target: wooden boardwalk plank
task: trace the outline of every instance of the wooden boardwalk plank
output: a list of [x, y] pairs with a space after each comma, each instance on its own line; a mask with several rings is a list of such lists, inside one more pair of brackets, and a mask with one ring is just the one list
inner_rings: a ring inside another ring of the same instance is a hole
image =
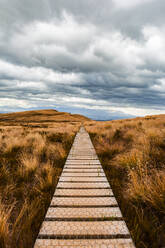
[[93, 248], [97, 247], [126, 248], [134, 248], [134, 245], [127, 227], [122, 217], [122, 215], [112, 191], [88, 134], [82, 126], [76, 136], [63, 170], [49, 208], [46, 215], [35, 244], [33, 248], [41, 248], [80, 247], [88, 247]]

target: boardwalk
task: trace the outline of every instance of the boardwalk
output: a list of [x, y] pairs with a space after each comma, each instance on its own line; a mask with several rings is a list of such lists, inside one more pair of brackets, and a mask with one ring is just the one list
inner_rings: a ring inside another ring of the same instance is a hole
[[134, 248], [134, 246], [127, 228], [115, 198], [99, 161], [89, 136], [83, 126], [77, 134], [73, 145], [65, 165], [53, 197], [35, 244], [34, 248], [72, 247], [109, 248]]

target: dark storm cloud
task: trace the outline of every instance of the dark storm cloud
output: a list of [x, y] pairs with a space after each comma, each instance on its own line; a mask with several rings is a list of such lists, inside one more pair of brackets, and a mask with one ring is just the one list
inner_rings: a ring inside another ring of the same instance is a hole
[[116, 0], [46, 0], [28, 0], [0, 0], [0, 111], [40, 108], [46, 107], [65, 108], [77, 111], [97, 117], [101, 111], [104, 115], [116, 116], [141, 115], [152, 113], [162, 113], [165, 109], [165, 58], [164, 54], [165, 48], [165, 19], [164, 14], [165, 4], [164, 0], [126, 0], [122, 1]]

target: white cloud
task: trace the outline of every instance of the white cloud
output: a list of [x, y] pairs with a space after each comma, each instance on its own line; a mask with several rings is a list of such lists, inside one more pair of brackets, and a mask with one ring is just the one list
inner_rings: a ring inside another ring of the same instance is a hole
[[114, 111], [120, 111], [126, 114], [128, 114], [138, 116], [143, 116], [150, 115], [163, 114], [165, 112], [164, 109], [160, 110], [161, 109], [147, 108], [142, 108], [138, 107], [140, 108], [134, 107], [123, 107], [125, 108], [119, 107], [112, 107], [111, 109], [110, 107], [110, 111], [112, 109]]
[[95, 54], [99, 56], [103, 59], [105, 63], [109, 64], [109, 67], [114, 66], [115, 68], [120, 67], [120, 70], [125, 69], [123, 70], [128, 69], [129, 71], [136, 68], [137, 66], [142, 65], [144, 64], [143, 59], [139, 56], [141, 49], [141, 44], [140, 44], [136, 41], [130, 38], [126, 37], [125, 37], [119, 32], [109, 32], [109, 34], [104, 34], [104, 36], [102, 37], [97, 37], [97, 38], [94, 44], [94, 50]]
[[[10, 53], [17, 57], [21, 62], [30, 63], [34, 62], [34, 64], [38, 62], [39, 63], [45, 62], [50, 63], [49, 57], [53, 57], [55, 59], [52, 61], [61, 60], [64, 62], [67, 57], [70, 58], [71, 55], [77, 57], [79, 53], [84, 53], [93, 39], [95, 31], [95, 26], [91, 24], [83, 25], [76, 22], [74, 18], [70, 15], [64, 12], [61, 20], [53, 19], [48, 22], [36, 21], [27, 25], [22, 29], [15, 33], [9, 40], [9, 47]], [[6, 42], [4, 38], [4, 47]], [[63, 59], [61, 58], [66, 57]]]
[[142, 5], [149, 2], [151, 2], [154, 0], [113, 0], [114, 3], [117, 8], [133, 8], [139, 5]]
[[81, 81], [80, 75], [70, 72], [72, 73], [66, 73], [56, 72], [50, 69], [45, 68], [41, 67], [34, 67], [30, 68], [23, 66], [15, 65], [2, 60], [0, 60], [0, 75], [6, 77], [13, 78], [18, 80], [27, 81], [25, 82], [31, 81], [29, 82], [34, 81], [39, 82], [39, 81], [52, 83], [56, 84], [57, 83], [76, 83]]
[[165, 48], [165, 28], [163, 27], [149, 26], [145, 26], [142, 31], [144, 38], [144, 45], [142, 48], [142, 53], [143, 57], [148, 61], [146, 62], [157, 64], [158, 64], [159, 67], [159, 63], [165, 66], [165, 58], [164, 54]]
[[153, 90], [165, 95], [165, 78], [162, 78], [157, 80], [157, 84], [154, 85], [150, 88]]
[[3, 97], [5, 98], [1, 99], [0, 104], [1, 109], [4, 110], [6, 109], [2, 108], [5, 106], [7, 110], [10, 110], [10, 108], [14, 108], [16, 109], [20, 108], [24, 108], [26, 109], [35, 107], [37, 105], [30, 103], [30, 102], [26, 100], [16, 99], [13, 98], [13, 99], [10, 97]]
[[[128, 37], [118, 30], [108, 30], [103, 32], [97, 27], [89, 23], [78, 23], [75, 18], [65, 12], [64, 13], [61, 20], [52, 20], [48, 22], [36, 22], [26, 25], [21, 32], [17, 32], [8, 40], [8, 44], [4, 41], [2, 49], [10, 54], [14, 60], [25, 66], [37, 68], [45, 67], [50, 68], [49, 73], [47, 73], [47, 69], [45, 68], [45, 73], [50, 77], [55, 78], [55, 81], [65, 80], [66, 75], [62, 78], [63, 72], [71, 71], [78, 72], [110, 72], [114, 77], [119, 68], [121, 74], [126, 73], [131, 75], [136, 72], [139, 67], [145, 67], [146, 65], [153, 65], [155, 63], [165, 65], [165, 57], [163, 56], [165, 48], [165, 39], [164, 30], [162, 27], [146, 26], [140, 31], [144, 39], [138, 40]], [[38, 74], [40, 69], [36, 69], [36, 78]], [[61, 75], [57, 73], [51, 71], [61, 71]], [[71, 79], [74, 83], [73, 75]], [[71, 77], [71, 73], [67, 74]]]

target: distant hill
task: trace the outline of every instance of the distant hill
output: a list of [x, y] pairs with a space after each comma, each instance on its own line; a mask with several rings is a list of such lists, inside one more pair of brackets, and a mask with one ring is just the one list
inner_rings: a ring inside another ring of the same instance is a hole
[[18, 112], [10, 113], [0, 114], [0, 125], [21, 125], [19, 124], [25, 125], [38, 123], [39, 124], [44, 123], [63, 122], [80, 122], [89, 121], [90, 119], [82, 115], [75, 114], [71, 114], [66, 112], [60, 112], [56, 110], [50, 109], [46, 109], [48, 110], [36, 110], [30, 111]]

